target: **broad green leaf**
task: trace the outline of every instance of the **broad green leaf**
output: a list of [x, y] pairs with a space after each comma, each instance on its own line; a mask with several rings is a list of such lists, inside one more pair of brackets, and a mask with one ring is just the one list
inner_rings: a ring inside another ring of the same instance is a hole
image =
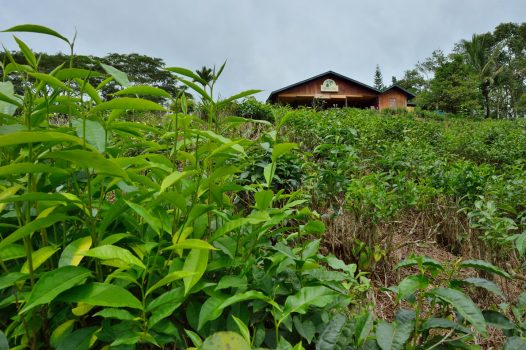
[[94, 314], [93, 316], [98, 316], [106, 318], [111, 318], [126, 321], [131, 321], [136, 319], [136, 316], [135, 316], [128, 311], [123, 309], [107, 308], [106, 308]]
[[21, 185], [15, 185], [6, 189], [0, 193], [0, 201], [4, 201], [0, 203], [0, 213], [4, 210], [7, 205], [8, 202], [7, 202], [3, 200], [8, 200], [18, 192], [22, 187]]
[[9, 244], [0, 249], [0, 259], [5, 262], [11, 260], [21, 258], [26, 256], [25, 252], [25, 248], [23, 245], [19, 244]]
[[168, 67], [170, 68], [165, 68], [165, 70], [178, 74], [185, 76], [194, 80], [204, 85], [208, 82], [202, 79], [202, 78], [192, 71], [188, 69], [180, 67]]
[[21, 107], [21, 104], [14, 95], [14, 87], [11, 81], [5, 82], [0, 82], [0, 114], [4, 114], [12, 116], [16, 111], [17, 107]]
[[[523, 257], [525, 252], [526, 252], [526, 231], [525, 231], [521, 234], [516, 236], [515, 241], [514, 239], [515, 246], [518, 252], [520, 257]], [[0, 106], [0, 113], [1, 111], [1, 104]]]
[[130, 86], [130, 83], [127, 74], [111, 66], [101, 63], [100, 64], [102, 68], [103, 68], [105, 72], [112, 76], [115, 81], [121, 85], [121, 86], [126, 88], [126, 87]]
[[50, 340], [50, 345], [55, 349], [63, 338], [71, 333], [73, 329], [75, 323], [75, 319], [71, 319], [64, 322], [54, 329], [51, 335]]
[[60, 295], [60, 299], [67, 302], [84, 303], [95, 306], [116, 307], [126, 307], [138, 309], [143, 309], [141, 302], [132, 294], [127, 290], [121, 287], [114, 285], [94, 282], [92, 283], [87, 283], [68, 290]]
[[37, 61], [35, 56], [34, 54], [28, 46], [21, 40], [15, 36], [14, 37], [14, 38], [18, 45], [26, 60], [30, 66], [36, 69], [37, 65]]
[[95, 88], [87, 81], [83, 80], [79, 78], [74, 78], [75, 81], [79, 86], [83, 87], [84, 92], [89, 95], [92, 101], [98, 104], [102, 102], [102, 100], [99, 94]]
[[14, 64], [12, 61], [5, 66], [4, 70], [4, 74], [8, 75], [9, 74], [16, 72], [20, 73], [25, 72], [35, 72], [35, 71], [31, 66], [18, 63]]
[[232, 316], [232, 317], [236, 324], [238, 328], [240, 333], [248, 344], [250, 344], [251, 343], [250, 334], [249, 330], [246, 324], [240, 319], [233, 315]]
[[521, 350], [526, 349], [526, 339], [518, 336], [511, 336], [513, 337], [509, 337], [504, 345], [504, 346], [503, 350]]
[[405, 278], [399, 283], [398, 288], [397, 299], [402, 300], [407, 298], [413, 294], [418, 290], [425, 290], [429, 285], [429, 280], [425, 276], [419, 275], [413, 275]]
[[68, 142], [75, 143], [81, 145], [83, 144], [83, 140], [75, 136], [70, 135], [58, 132], [50, 132], [28, 131], [21, 131], [4, 135], [0, 135], [0, 147], [23, 144], [31, 143], [48, 142]]
[[52, 36], [59, 38], [63, 40], [69, 44], [69, 40], [57, 32], [51, 29], [44, 26], [31, 24], [24, 24], [22, 25], [18, 25], [2, 31], [5, 32], [27, 32], [44, 34]]
[[12, 272], [0, 277], [0, 290], [2, 290], [6, 288], [14, 286], [17, 281], [27, 278], [28, 276], [27, 274], [18, 272]]
[[5, 203], [32, 201], [60, 202], [80, 203], [80, 199], [74, 195], [67, 193], [55, 193], [33, 192], [30, 192], [19, 195], [15, 195], [10, 198], [1, 199], [0, 202]]
[[160, 190], [161, 193], [165, 191], [168, 187], [172, 186], [180, 180], [188, 176], [195, 174], [195, 171], [183, 171], [185, 172], [174, 171], [163, 179]]
[[106, 149], [106, 132], [103, 126], [97, 121], [87, 119], [83, 121], [78, 119], [72, 121], [72, 125], [75, 127], [77, 136], [82, 139], [85, 137], [87, 142], [93, 146], [102, 154]]
[[511, 279], [511, 277], [507, 272], [496, 266], [488, 262], [481, 260], [466, 260], [466, 261], [461, 262], [460, 267], [467, 268], [473, 268], [485, 271], [499, 275], [506, 278]]
[[116, 233], [118, 234], [113, 234], [103, 239], [100, 243], [100, 245], [111, 245], [125, 238], [135, 237], [129, 233]]
[[183, 79], [179, 79], [179, 81], [186, 85], [195, 91], [200, 94], [202, 99], [210, 102], [213, 100], [212, 99], [205, 90], [204, 90], [196, 84], [190, 81]]
[[49, 152], [41, 158], [48, 158], [65, 160], [73, 163], [85, 168], [90, 168], [95, 170], [99, 174], [120, 177], [124, 179], [129, 180], [127, 173], [111, 159], [107, 159], [99, 153], [95, 152], [80, 150], [66, 150], [62, 151]]
[[327, 263], [331, 268], [340, 270], [345, 271], [352, 275], [356, 272], [357, 267], [356, 264], [347, 264], [334, 256], [328, 256], [326, 259]]
[[221, 154], [223, 151], [226, 154], [233, 153], [229, 151], [234, 151], [238, 153], [245, 154], [244, 148], [239, 144], [243, 141], [241, 140], [237, 140], [235, 141], [227, 142], [216, 148], [206, 157], [206, 159], [210, 159], [217, 155], [217, 154]]
[[440, 318], [428, 318], [422, 325], [422, 330], [427, 330], [436, 328], [443, 329], [454, 329], [461, 332], [466, 333], [466, 334], [471, 333], [470, 329], [467, 328], [455, 322], [448, 319]]
[[255, 208], [262, 211], [266, 210], [271, 206], [274, 196], [274, 194], [272, 190], [263, 190], [258, 192], [254, 195], [256, 203]]
[[316, 239], [308, 243], [302, 252], [302, 260], [306, 260], [316, 255], [318, 251], [320, 242], [320, 239]]
[[268, 188], [270, 185], [274, 176], [273, 169], [273, 165], [274, 164], [270, 163], [265, 166], [263, 171], [265, 182]]
[[476, 330], [484, 336], [487, 336], [486, 323], [481, 312], [477, 306], [470, 298], [460, 291], [448, 288], [436, 288], [430, 291], [430, 294], [439, 298], [446, 302], [455, 308], [467, 321], [471, 323]]
[[274, 145], [272, 152], [272, 162], [276, 162], [278, 158], [294, 149], [298, 149], [298, 145], [295, 143], [280, 143], [282, 144], [278, 144]]
[[185, 329], [183, 330], [190, 339], [195, 347], [199, 348], [202, 344], [203, 342], [200, 336], [196, 333], [192, 331]]
[[18, 229], [0, 241], [0, 249], [23, 238], [30, 235], [34, 232], [38, 230], [46, 228], [60, 221], [64, 221], [66, 218], [66, 216], [62, 214], [51, 214], [51, 215], [33, 220], [33, 221]]
[[78, 303], [76, 307], [72, 308], [72, 310], [71, 311], [74, 316], [81, 317], [87, 315], [94, 307], [95, 306], [84, 303]]
[[482, 278], [477, 278], [473, 277], [475, 278], [467, 278], [462, 281], [480, 288], [483, 288], [496, 295], [503, 299], [505, 299], [505, 297], [502, 291], [499, 286], [495, 283], [486, 279]]
[[120, 109], [125, 110], [148, 111], [165, 111], [165, 108], [158, 104], [154, 102], [147, 100], [139, 98], [122, 97], [120, 98], [116, 98], [99, 104], [92, 109], [92, 112], [95, 113], [103, 111]]
[[145, 85], [135, 85], [126, 88], [117, 92], [113, 94], [117, 96], [126, 95], [134, 95], [149, 96], [162, 97], [170, 99], [171, 95], [164, 90], [156, 87]]
[[253, 89], [251, 90], [247, 90], [231, 96], [225, 99], [218, 102], [218, 106], [225, 106], [232, 102], [241, 98], [256, 94], [262, 91], [263, 90], [257, 90]]
[[488, 325], [494, 328], [506, 330], [512, 330], [516, 328], [516, 326], [504, 315], [499, 312], [491, 310], [485, 310], [482, 312], [485, 320]]
[[128, 250], [117, 246], [111, 245], [104, 245], [92, 248], [84, 252], [83, 255], [92, 257], [103, 260], [119, 260], [127, 264], [136, 266], [146, 270], [146, 266], [134, 255]]
[[69, 89], [64, 83], [53, 76], [43, 73], [37, 73], [29, 72], [28, 75], [29, 75], [36, 79], [46, 83], [47, 84], [55, 89], [57, 89], [65, 91], [69, 91]]
[[72, 288], [76, 285], [84, 281], [91, 276], [91, 271], [81, 267], [73, 266], [64, 266], [51, 271], [47, 272], [40, 276], [27, 300], [25, 307], [22, 309], [21, 313], [24, 313], [38, 305], [47, 304], [54, 300], [59, 294]]
[[355, 337], [359, 346], [363, 345], [366, 341], [372, 329], [374, 324], [373, 320], [373, 316], [371, 312], [366, 313], [357, 318], [356, 322], [355, 331]]
[[[321, 332], [320, 337], [316, 344], [318, 349], [333, 349], [339, 337], [341, 330], [339, 326], [343, 327], [347, 321], [347, 317], [342, 314], [337, 314], [333, 316], [330, 322], [325, 329]], [[293, 317], [293, 323], [296, 330], [302, 337], [306, 339], [309, 344], [310, 344], [316, 333], [316, 328], [314, 324], [311, 320], [307, 319], [302, 322], [300, 317]], [[342, 323], [338, 323], [338, 321], [343, 321]], [[333, 344], [327, 347], [331, 343]]]
[[305, 314], [310, 306], [314, 306], [319, 307], [323, 307], [334, 301], [339, 295], [332, 290], [324, 286], [308, 286], [300, 289], [300, 291], [293, 295], [288, 296], [285, 302], [283, 313], [280, 318], [280, 322], [282, 321], [292, 313], [296, 313]]
[[[47, 246], [37, 250], [32, 253], [32, 260], [33, 272], [39, 267], [57, 251], [60, 249], [53, 247]], [[29, 274], [29, 265], [27, 260], [22, 266], [20, 272], [25, 274]]]
[[245, 292], [236, 294], [227, 298], [223, 303], [219, 305], [219, 309], [223, 309], [231, 305], [248, 300], [260, 300], [264, 301], [279, 310], [281, 309], [280, 306], [269, 297], [259, 291], [250, 290]]
[[58, 264], [59, 267], [66, 266], [78, 266], [84, 257], [84, 253], [90, 248], [92, 244], [92, 240], [91, 236], [85, 236], [74, 241], [69, 244], [64, 249], [60, 257]]
[[406, 259], [397, 264], [394, 269], [405, 267], [418, 266], [419, 262], [418, 261], [420, 260], [417, 259], [421, 259], [422, 265], [431, 268], [439, 270], [443, 270], [444, 268], [439, 262], [433, 259], [426, 256], [422, 256], [424, 257], [419, 257]]
[[405, 345], [411, 336], [414, 329], [414, 322], [408, 322], [400, 324], [397, 322], [389, 323], [382, 321], [377, 325], [376, 334], [376, 338], [378, 344], [382, 350], [401, 350], [405, 349]]
[[199, 350], [230, 350], [234, 349], [239, 350], [249, 350], [252, 348], [250, 346], [242, 336], [237, 333], [233, 332], [216, 332], [210, 336], [205, 339]]
[[87, 327], [85, 328], [81, 328], [66, 335], [59, 341], [57, 345], [56, 350], [87, 350], [91, 348], [93, 335], [97, 331], [98, 327]]
[[194, 272], [184, 271], [174, 271], [169, 273], [164, 277], [153, 285], [153, 286], [149, 288], [145, 294], [145, 296], [147, 296], [160, 287], [164, 286], [173, 282], [174, 281], [187, 277], [191, 276], [195, 274]]
[[273, 124], [265, 120], [260, 120], [248, 118], [245, 118], [237, 116], [228, 116], [230, 117], [226, 117], [223, 119], [223, 123], [232, 125], [233, 126], [246, 123], [253, 123], [262, 124], [270, 126]]
[[200, 280], [204, 273], [206, 269], [208, 263], [209, 251], [201, 249], [192, 249], [189, 253], [186, 259], [183, 267], [183, 271], [191, 272], [196, 274], [184, 278], [183, 280], [185, 288], [185, 296], [189, 293], [192, 287]]
[[238, 228], [251, 223], [251, 219], [247, 218], [238, 218], [240, 219], [235, 219], [231, 221], [229, 221], [223, 224], [223, 226], [219, 227], [213, 235], [214, 240]]
[[247, 280], [246, 276], [238, 276], [224, 275], [220, 280], [217, 285], [215, 289], [215, 291], [219, 291], [220, 290], [230, 288], [242, 289], [246, 289], [247, 285]]
[[206, 300], [201, 307], [199, 314], [197, 330], [201, 330], [204, 325], [208, 322], [217, 319], [221, 314], [224, 308], [220, 307], [223, 303], [228, 297], [227, 295], [218, 293], [206, 299]]
[[196, 239], [186, 239], [181, 242], [178, 242], [171, 246], [164, 249], [195, 249], [214, 250], [219, 250], [207, 242], [202, 240]]
[[[158, 218], [154, 216], [147, 210], [141, 206], [135, 203], [129, 201], [125, 201], [127, 205], [141, 217], [142, 217], [149, 226], [159, 235], [160, 235], [162, 227], [162, 223], [161, 222]], [[172, 233], [166, 229], [165, 230], [170, 233]]]
[[185, 299], [184, 290], [181, 286], [164, 293], [155, 299], [147, 305], [146, 311], [151, 313], [148, 323], [150, 327], [157, 323], [163, 319], [172, 315], [175, 310], [180, 306]]
[[68, 172], [63, 169], [49, 165], [40, 163], [27, 163], [14, 163], [4, 166], [0, 167], [0, 176], [5, 176], [21, 174], [32, 173], [48, 173], [67, 174]]
[[306, 233], [313, 234], [320, 234], [324, 233], [326, 229], [325, 225], [322, 221], [316, 220], [311, 220], [303, 228]]

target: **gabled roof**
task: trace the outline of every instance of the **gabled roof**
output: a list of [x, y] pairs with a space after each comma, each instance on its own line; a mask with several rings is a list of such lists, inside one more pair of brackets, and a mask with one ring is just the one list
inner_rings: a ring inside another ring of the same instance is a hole
[[279, 93], [290, 89], [309, 82], [314, 80], [325, 76], [332, 75], [346, 81], [356, 84], [372, 91], [376, 93], [381, 93], [381, 91], [375, 88], [355, 80], [335, 72], [331, 71], [327, 71], [327, 72], [320, 74], [304, 80], [274, 91], [268, 97], [267, 101], [270, 101], [275, 95]]
[[407, 90], [396, 84], [386, 88], [380, 92], [384, 93], [390, 90], [394, 89], [398, 89], [408, 97], [408, 99], [411, 99], [417, 96]]

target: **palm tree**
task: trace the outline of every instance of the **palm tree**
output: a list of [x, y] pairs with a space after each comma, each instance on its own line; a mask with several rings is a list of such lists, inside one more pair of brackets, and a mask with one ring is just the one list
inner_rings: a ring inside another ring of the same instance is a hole
[[461, 47], [464, 49], [468, 62], [476, 72], [479, 77], [481, 93], [484, 99], [485, 108], [486, 110], [485, 115], [486, 119], [490, 117], [490, 93], [495, 83], [496, 79], [501, 72], [503, 67], [498, 67], [497, 58], [501, 52], [502, 46], [499, 44], [493, 46], [488, 41], [486, 36], [474, 34], [471, 41], [462, 40]]
[[200, 69], [196, 70], [196, 74], [200, 77], [202, 81], [198, 81], [203, 87], [205, 90], [208, 85], [210, 88], [210, 84], [214, 81], [215, 77], [215, 74], [214, 69], [204, 66]]

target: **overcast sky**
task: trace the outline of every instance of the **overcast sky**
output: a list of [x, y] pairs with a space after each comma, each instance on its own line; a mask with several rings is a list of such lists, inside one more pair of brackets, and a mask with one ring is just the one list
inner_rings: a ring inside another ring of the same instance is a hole
[[[0, 0], [0, 26], [4, 29], [19, 24], [32, 23], [48, 26], [70, 38], [77, 29], [76, 53], [102, 56], [110, 52], [143, 54], [162, 58], [168, 66], [181, 66], [192, 69], [222, 64], [223, 60], [229, 60], [218, 87], [223, 97], [243, 90], [255, 88], [266, 90], [257, 97], [265, 100], [271, 91], [324, 72], [330, 69], [372, 86], [376, 63], [380, 65], [385, 84], [390, 83], [392, 75], [400, 77], [404, 71], [430, 55], [433, 50], [441, 49], [448, 53], [455, 43], [476, 33], [491, 31], [499, 22], [526, 22], [526, 0], [273, 0], [88, 0]], [[20, 37], [34, 50], [54, 53], [68, 50], [59, 39], [20, 33]], [[10, 34], [0, 33], [0, 42], [10, 49], [17, 48]]]

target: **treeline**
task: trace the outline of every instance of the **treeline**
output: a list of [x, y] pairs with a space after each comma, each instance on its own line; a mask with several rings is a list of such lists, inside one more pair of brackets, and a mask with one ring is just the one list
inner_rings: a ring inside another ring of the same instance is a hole
[[480, 34], [474, 34], [470, 40], [462, 40], [455, 45], [451, 53], [447, 54], [440, 50], [434, 51], [431, 56], [422, 62], [418, 62], [415, 67], [406, 71], [401, 79], [393, 78], [393, 82], [417, 94], [416, 103], [420, 108], [430, 110], [436, 110], [468, 116], [479, 116], [499, 118], [514, 118], [526, 116], [526, 23], [517, 24], [513, 23], [504, 23], [499, 25], [491, 32]]
[[[165, 62], [161, 59], [135, 53], [127, 54], [110, 53], [103, 57], [80, 55], [73, 56], [73, 64], [75, 68], [91, 70], [94, 72], [93, 77], [94, 81], [98, 83], [103, 83], [103, 78], [95, 76], [97, 72], [103, 72], [100, 63], [111, 66], [127, 74], [131, 84], [136, 85], [147, 85], [160, 88], [175, 96], [182, 91], [184, 91], [184, 87], [178, 84], [177, 77], [170, 72], [165, 70]], [[19, 94], [23, 94], [24, 85], [19, 75], [15, 74], [16, 68], [8, 57], [10, 54], [15, 62], [26, 62], [23, 53], [19, 51], [14, 51], [7, 54], [4, 52], [0, 52], [0, 72], [2, 77], [1, 81], [11, 81], [15, 87], [15, 91]], [[61, 65], [68, 67], [70, 63], [70, 56], [62, 53], [53, 54], [41, 53], [34, 53], [39, 61], [38, 68], [40, 72], [50, 73]], [[109, 99], [113, 93], [117, 92], [121, 87], [115, 80], [103, 84], [106, 84], [100, 89], [103, 99]], [[159, 103], [167, 102], [161, 97], [156, 97], [152, 96], [147, 98]], [[186, 92], [188, 97], [192, 96]], [[28, 65], [27, 69], [32, 69]]]

